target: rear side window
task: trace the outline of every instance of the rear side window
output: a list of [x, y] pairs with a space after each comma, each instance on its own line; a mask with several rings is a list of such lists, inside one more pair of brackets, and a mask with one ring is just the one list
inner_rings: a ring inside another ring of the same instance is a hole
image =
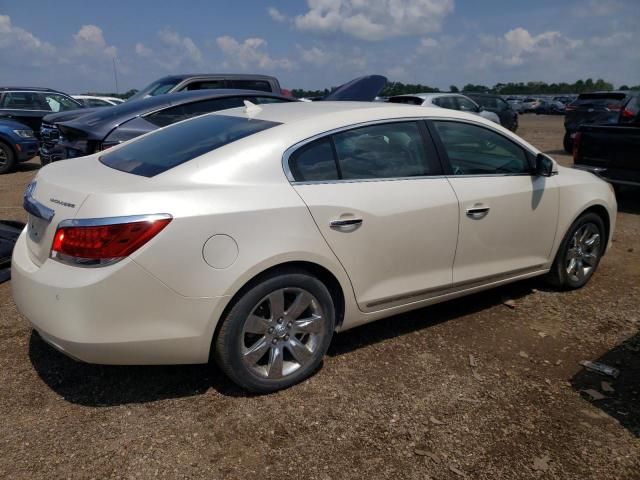
[[293, 154], [289, 160], [289, 167], [295, 181], [358, 180], [415, 177], [439, 174], [440, 169], [436, 153], [431, 142], [425, 144], [417, 122], [396, 122], [385, 124], [366, 126], [338, 133], [304, 146]]
[[190, 83], [182, 90], [186, 90], [190, 91], [194, 90], [213, 89], [220, 89], [225, 88], [225, 80], [208, 80], [206, 81], [198, 81]]
[[30, 92], [9, 92], [4, 95], [2, 103], [2, 108], [20, 110], [42, 110], [49, 111], [51, 110], [45, 101], [40, 97], [38, 93]]
[[391, 103], [395, 103], [415, 105], [421, 106], [424, 101], [422, 98], [418, 97], [407, 96], [403, 96], [401, 97], [393, 97], [389, 99], [390, 104]]
[[462, 97], [455, 97], [456, 102], [457, 106], [457, 110], [468, 112], [477, 112], [478, 108], [476, 104], [472, 101], [466, 98]]
[[219, 98], [196, 102], [188, 103], [164, 109], [147, 115], [145, 119], [157, 126], [162, 127], [196, 116], [221, 110], [238, 107], [242, 106], [244, 97], [230, 97], [226, 98]]
[[148, 177], [152, 177], [204, 154], [243, 138], [278, 125], [279, 123], [260, 120], [219, 115], [206, 115], [187, 122], [174, 125], [154, 132], [112, 151], [108, 151], [100, 157], [101, 163], [114, 169], [133, 174]]
[[457, 110], [458, 108], [457, 104], [455, 101], [454, 97], [438, 97], [433, 100], [434, 104], [442, 108]]
[[295, 151], [289, 159], [289, 166], [292, 174], [296, 181], [324, 181], [339, 180], [339, 176], [330, 138], [324, 138], [308, 144]]
[[260, 80], [230, 80], [230, 88], [235, 89], [243, 89], [261, 91], [270, 92], [273, 90], [269, 82]]

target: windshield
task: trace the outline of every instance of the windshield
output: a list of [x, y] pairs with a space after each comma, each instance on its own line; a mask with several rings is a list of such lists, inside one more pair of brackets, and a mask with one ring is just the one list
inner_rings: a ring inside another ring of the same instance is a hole
[[129, 101], [163, 94], [167, 93], [181, 81], [180, 79], [165, 78], [153, 82], [128, 99]]
[[147, 177], [152, 177], [209, 152], [243, 138], [273, 127], [280, 123], [239, 117], [216, 115], [205, 115], [187, 121], [163, 128], [110, 152], [103, 154], [100, 158], [100, 162], [107, 166], [124, 172]]

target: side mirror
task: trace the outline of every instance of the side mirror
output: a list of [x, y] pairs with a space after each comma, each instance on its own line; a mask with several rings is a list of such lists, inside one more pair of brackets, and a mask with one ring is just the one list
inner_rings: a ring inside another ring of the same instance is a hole
[[558, 172], [554, 172], [554, 163], [552, 159], [544, 154], [540, 153], [536, 156], [535, 167], [535, 174], [538, 176], [550, 177]]
[[478, 112], [482, 112], [486, 110], [485, 109], [483, 106], [479, 106], [478, 108]]

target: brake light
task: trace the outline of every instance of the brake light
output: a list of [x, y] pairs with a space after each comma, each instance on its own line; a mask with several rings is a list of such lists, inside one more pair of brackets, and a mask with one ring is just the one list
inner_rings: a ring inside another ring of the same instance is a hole
[[575, 163], [579, 160], [579, 151], [581, 140], [581, 132], [577, 132], [574, 137], [573, 140], [573, 149], [572, 151], [574, 164]]
[[154, 237], [170, 223], [172, 217], [164, 214], [144, 217], [125, 217], [109, 219], [87, 220], [73, 220], [68, 223], [62, 222], [55, 234], [50, 256], [64, 263], [89, 266], [101, 266], [114, 263], [130, 255], [141, 247]]
[[567, 104], [565, 107], [565, 111], [571, 111], [576, 110], [577, 107], [575, 105], [571, 104]]
[[610, 103], [606, 105], [606, 108], [610, 111], [618, 111], [622, 108], [621, 107], [620, 103]]

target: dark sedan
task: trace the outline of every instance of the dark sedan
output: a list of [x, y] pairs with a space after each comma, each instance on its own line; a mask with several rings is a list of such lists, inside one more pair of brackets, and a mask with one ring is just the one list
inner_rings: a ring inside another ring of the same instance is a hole
[[464, 94], [473, 100], [486, 110], [496, 113], [500, 120], [502, 126], [514, 132], [518, 129], [518, 114], [512, 107], [512, 106], [500, 97], [496, 95], [470, 92], [464, 92]]
[[113, 107], [94, 109], [83, 114], [79, 112], [73, 115], [69, 112], [45, 117], [41, 134], [42, 141], [40, 156], [43, 165], [58, 160], [92, 154], [154, 130], [191, 117], [226, 109], [242, 106], [245, 100], [258, 104], [296, 101], [291, 98], [259, 91], [218, 89], [183, 92], [131, 101]]

